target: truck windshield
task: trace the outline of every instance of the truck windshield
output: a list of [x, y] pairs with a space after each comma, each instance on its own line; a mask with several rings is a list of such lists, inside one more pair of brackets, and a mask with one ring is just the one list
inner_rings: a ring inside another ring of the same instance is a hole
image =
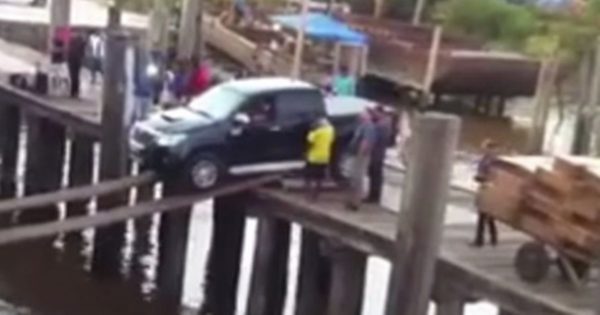
[[209, 117], [213, 119], [223, 119], [229, 116], [240, 104], [244, 98], [243, 94], [231, 88], [221, 86], [217, 86], [204, 93], [200, 96], [195, 98], [189, 103], [188, 107], [193, 111]]

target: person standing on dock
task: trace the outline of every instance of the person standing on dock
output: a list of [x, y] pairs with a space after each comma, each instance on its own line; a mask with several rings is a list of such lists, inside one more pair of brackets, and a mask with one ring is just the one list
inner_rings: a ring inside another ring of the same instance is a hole
[[105, 42], [103, 36], [94, 30], [89, 37], [89, 64], [91, 75], [91, 83], [96, 85], [97, 81], [97, 77], [99, 73], [102, 74], [103, 67], [102, 63], [104, 56]]
[[70, 77], [71, 85], [70, 93], [72, 98], [78, 98], [80, 95], [80, 84], [81, 70], [85, 55], [86, 47], [86, 41], [82, 35], [78, 32], [74, 32], [69, 42], [68, 48], [67, 61], [69, 72]]
[[378, 104], [373, 113], [373, 122], [375, 134], [375, 139], [371, 153], [368, 172], [369, 182], [369, 190], [366, 201], [368, 203], [380, 204], [383, 185], [383, 170], [386, 153], [390, 140], [392, 131], [390, 118], [386, 114], [383, 106]]
[[[485, 185], [488, 183], [492, 164], [496, 161], [498, 154], [498, 144], [490, 139], [487, 139], [482, 143], [483, 155], [478, 165], [475, 180], [481, 185]], [[498, 237], [497, 227], [494, 219], [487, 214], [478, 209], [478, 218], [475, 237], [472, 245], [476, 247], [482, 247], [485, 243], [486, 226], [489, 233], [490, 241], [493, 246], [497, 245]], [[476, 207], [478, 202], [476, 201]]]
[[319, 194], [322, 188], [322, 183], [325, 178], [327, 169], [330, 163], [332, 146], [335, 136], [335, 132], [333, 127], [327, 119], [326, 117], [321, 117], [315, 122], [314, 126], [307, 136], [307, 141], [308, 147], [306, 169], [305, 177], [306, 179], [306, 188], [311, 199], [314, 200], [318, 199]]
[[362, 114], [360, 124], [356, 130], [350, 144], [349, 149], [352, 156], [350, 164], [350, 183], [348, 200], [346, 206], [349, 210], [358, 210], [362, 201], [364, 194], [364, 179], [367, 173], [376, 137], [375, 127], [373, 121], [371, 108]]
[[333, 87], [333, 91], [336, 95], [343, 96], [356, 96], [356, 90], [357, 82], [354, 76], [350, 74], [346, 66], [342, 65], [338, 74], [333, 78], [332, 83]]

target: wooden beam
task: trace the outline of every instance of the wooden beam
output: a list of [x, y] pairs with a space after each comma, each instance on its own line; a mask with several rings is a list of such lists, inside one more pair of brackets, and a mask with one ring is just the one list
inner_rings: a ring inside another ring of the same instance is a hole
[[534, 102], [535, 102], [531, 128], [529, 132], [528, 143], [528, 147], [527, 149], [529, 154], [541, 154], [543, 149], [545, 138], [545, 134], [549, 112], [551, 98], [553, 94], [555, 81], [558, 74], [558, 61], [554, 60], [545, 60], [542, 64], [539, 71], [535, 97]]
[[16, 104], [21, 111], [37, 116], [41, 118], [45, 118], [59, 124], [67, 126], [76, 132], [85, 134], [95, 138], [100, 136], [100, 128], [99, 124], [73, 112], [59, 109], [52, 105], [52, 101], [33, 94], [30, 92], [18, 89], [0, 81], [0, 98], [11, 104]]
[[465, 301], [460, 299], [453, 299], [451, 300], [445, 300], [437, 303], [436, 308], [436, 315], [463, 315], [464, 311]]
[[205, 298], [199, 314], [211, 314], [234, 315], [236, 311], [237, 294], [239, 275], [248, 201], [248, 196], [245, 192], [221, 197], [214, 199], [213, 210], [213, 228], [209, 255], [206, 267], [204, 290]]
[[[182, 299], [183, 282], [185, 273], [185, 265], [187, 254], [187, 249], [191, 211], [191, 205], [185, 205], [174, 211], [161, 214], [159, 233], [159, 261], [157, 275], [157, 285], [160, 296], [163, 301], [167, 311], [178, 312]], [[174, 196], [185, 194], [187, 187], [179, 181], [168, 180], [163, 183], [163, 198], [167, 199]]]
[[[29, 115], [27, 118], [27, 134], [25, 180], [25, 196], [54, 191], [61, 189], [65, 153], [66, 133], [64, 127], [46, 119]], [[35, 223], [58, 220], [58, 209], [56, 205], [51, 204], [41, 205], [34, 211], [24, 212], [19, 215], [19, 223]]]
[[305, 42], [305, 30], [307, 22], [307, 17], [309, 4], [309, 0], [302, 0], [301, 17], [301, 27], [297, 30], [295, 47], [292, 66], [292, 70], [290, 76], [297, 79], [301, 78], [302, 74], [303, 54]]
[[518, 315], [518, 314], [513, 312], [506, 309], [500, 309], [498, 313], [498, 315]]
[[[71, 143], [69, 173], [69, 187], [75, 187], [88, 186], [92, 184], [94, 161], [94, 140], [88, 136], [80, 134], [74, 134], [71, 138]], [[67, 203], [67, 208], [66, 217], [84, 215], [87, 213], [87, 207], [92, 196], [83, 197], [83, 198], [77, 200], [73, 200]], [[79, 195], [74, 195], [79, 198]]]
[[152, 214], [178, 210], [182, 208], [207, 199], [234, 194], [277, 180], [279, 176], [270, 175], [218, 188], [201, 193], [184, 195], [167, 199], [144, 203], [132, 207], [125, 205], [104, 211], [100, 211], [93, 215], [82, 217], [71, 218], [61, 221], [38, 224], [16, 227], [0, 231], [0, 245], [4, 245], [19, 242], [37, 239], [61, 233], [76, 231], [96, 227], [105, 226], [135, 218]]
[[364, 286], [365, 278], [366, 260], [367, 256], [363, 253], [346, 246], [333, 243], [332, 262], [332, 282], [329, 297], [327, 315], [345, 314], [352, 315], [359, 315], [362, 311]]
[[69, 26], [71, 18], [71, 0], [61, 0], [59, 1], [50, 1], [49, 8], [50, 14], [50, 21], [48, 29], [47, 51], [49, 52], [52, 46], [52, 42], [57, 28], [62, 27]]
[[295, 315], [318, 315], [325, 314], [327, 303], [328, 294], [331, 284], [331, 266], [329, 258], [322, 255], [320, 251], [320, 244], [322, 240], [319, 235], [304, 228], [302, 229], [301, 250], [297, 285], [298, 287], [296, 297], [296, 306]]
[[[0, 108], [0, 128], [3, 128], [0, 132], [0, 157], [2, 162], [0, 164], [0, 199], [14, 198], [16, 195], [16, 177], [17, 163], [20, 133], [20, 113], [17, 106], [3, 105]], [[12, 216], [9, 214], [0, 215], [0, 227], [8, 225]]]
[[30, 196], [26, 198], [13, 199], [4, 201], [0, 201], [0, 213], [9, 213], [18, 210], [29, 210], [36, 208], [50, 205], [54, 205], [60, 202], [67, 202], [76, 200], [80, 200], [112, 193], [124, 190], [128, 188], [150, 182], [157, 176], [152, 172], [147, 172], [140, 175], [107, 181], [92, 185], [76, 187], [39, 194]]
[[403, 194], [395, 246], [386, 310], [386, 315], [426, 315], [434, 279], [435, 265], [440, 247], [451, 173], [454, 156], [460, 130], [460, 121], [457, 117], [443, 114], [425, 114], [417, 119], [415, 134], [414, 150], [407, 176], [406, 188]]
[[[109, 27], [106, 45], [105, 70], [103, 84], [102, 117], [100, 167], [100, 180], [116, 179], [127, 175], [128, 156], [127, 141], [128, 132], [125, 93], [127, 84], [126, 73], [126, 51], [128, 43], [128, 37], [117, 24], [119, 9], [109, 8]], [[94, 274], [111, 277], [118, 277], [121, 261], [122, 249], [125, 238], [125, 225], [120, 223], [97, 229], [94, 238], [94, 252], [92, 262], [92, 270]], [[98, 200], [99, 208], [105, 210], [113, 208], [128, 202], [128, 193], [116, 193], [102, 197]]]
[[290, 243], [290, 223], [281, 219], [265, 216], [260, 216], [259, 218], [251, 279], [250, 291], [248, 297], [247, 315], [271, 315], [282, 314], [285, 300], [287, 285], [287, 273]]

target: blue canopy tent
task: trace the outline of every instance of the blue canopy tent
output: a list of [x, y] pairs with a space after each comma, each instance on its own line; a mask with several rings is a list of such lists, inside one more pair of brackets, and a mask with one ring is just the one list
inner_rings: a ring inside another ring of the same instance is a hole
[[[307, 13], [305, 23], [305, 35], [314, 39], [337, 42], [348, 45], [354, 45], [361, 46], [366, 44], [368, 39], [365, 34], [355, 31], [347, 25], [335, 19], [328, 15], [320, 13]], [[298, 31], [302, 27], [303, 19], [301, 14], [295, 14], [293, 15], [278, 15], [270, 17], [272, 21], [281, 25], [286, 28], [290, 28]]]

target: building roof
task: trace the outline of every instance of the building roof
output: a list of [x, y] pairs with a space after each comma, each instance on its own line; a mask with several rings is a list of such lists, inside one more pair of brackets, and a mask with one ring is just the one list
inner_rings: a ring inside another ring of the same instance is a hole
[[264, 78], [254, 78], [231, 81], [224, 84], [229, 87], [246, 94], [250, 94], [289, 89], [314, 89], [314, 86], [304, 81], [281, 77], [268, 77]]

